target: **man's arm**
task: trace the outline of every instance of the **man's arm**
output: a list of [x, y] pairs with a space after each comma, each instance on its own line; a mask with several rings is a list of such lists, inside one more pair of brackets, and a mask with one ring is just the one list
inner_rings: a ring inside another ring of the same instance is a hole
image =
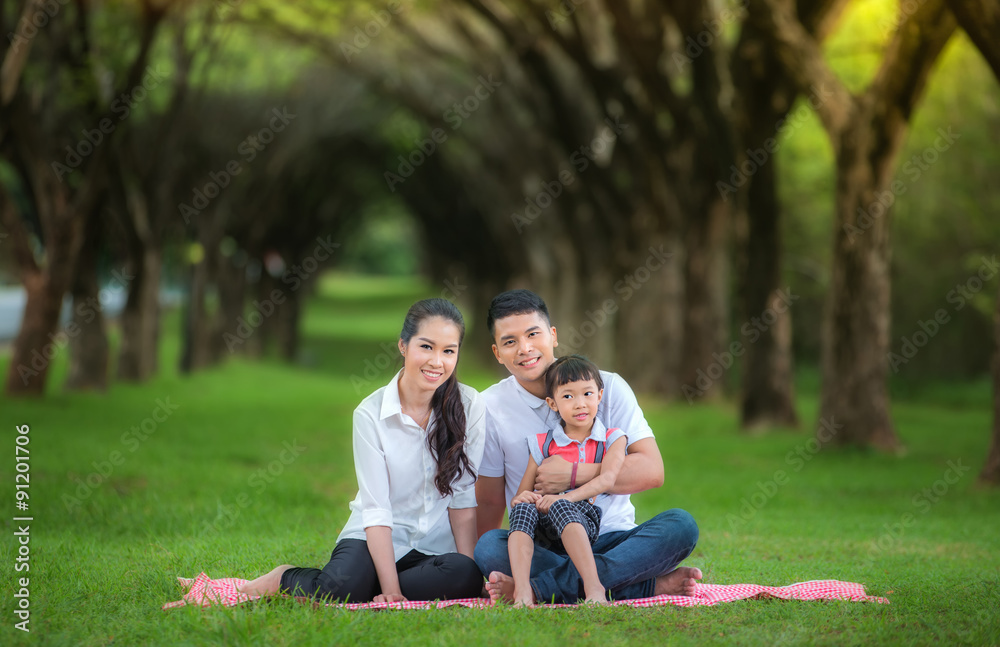
[[478, 504], [476, 517], [477, 523], [477, 533], [480, 538], [487, 531], [500, 528], [506, 506], [505, 495], [505, 480], [503, 476], [497, 477], [491, 477], [479, 476], [476, 485], [476, 497]]
[[[605, 492], [611, 494], [631, 494], [659, 487], [663, 484], [664, 474], [662, 459], [654, 438], [648, 437], [637, 441], [628, 447], [628, 453], [614, 486]], [[543, 494], [557, 494], [569, 490], [571, 473], [573, 464], [557, 456], [550, 456], [539, 465], [536, 476], [535, 489]], [[579, 464], [576, 479], [577, 488], [600, 475], [601, 464]]]

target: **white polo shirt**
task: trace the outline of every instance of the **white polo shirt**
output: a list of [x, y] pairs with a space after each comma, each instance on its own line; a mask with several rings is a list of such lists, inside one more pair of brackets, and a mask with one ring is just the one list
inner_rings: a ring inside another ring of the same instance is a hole
[[[443, 498], [433, 482], [438, 467], [427, 443], [427, 432], [401, 410], [398, 389], [400, 370], [387, 386], [380, 388], [362, 401], [353, 413], [353, 453], [359, 493], [350, 504], [350, 518], [337, 539], [366, 539], [365, 528], [372, 526], [392, 527], [392, 538], [396, 562], [414, 549], [431, 556], [457, 551], [447, 510], [475, 507], [475, 477], [466, 473], [453, 483], [453, 494]], [[479, 469], [485, 440], [485, 404], [479, 393], [471, 387], [459, 384], [467, 421], [466, 452], [474, 471]], [[427, 428], [431, 429], [437, 417], [432, 413]]]
[[[537, 398], [522, 387], [512, 375], [483, 391], [482, 398], [486, 404], [486, 443], [479, 474], [486, 477], [505, 477], [505, 497], [508, 509], [527, 467], [528, 459], [527, 439], [558, 426], [560, 421], [558, 413], [551, 410], [544, 399]], [[638, 440], [654, 437], [652, 431], [645, 419], [633, 392], [625, 380], [615, 373], [601, 371], [604, 388], [603, 398], [598, 407], [597, 418], [606, 428], [620, 427], [625, 433], [629, 447]], [[606, 505], [602, 506], [604, 512], [600, 532], [629, 530], [635, 527], [635, 510], [628, 495], [610, 495]]]

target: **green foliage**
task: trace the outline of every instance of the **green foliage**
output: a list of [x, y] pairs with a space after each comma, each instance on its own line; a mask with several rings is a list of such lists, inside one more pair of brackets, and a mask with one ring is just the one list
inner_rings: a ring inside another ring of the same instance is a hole
[[[781, 584], [825, 578], [863, 582], [872, 594], [889, 596], [891, 605], [822, 602], [748, 601], [701, 608], [514, 610], [509, 608], [367, 613], [309, 607], [284, 600], [225, 609], [184, 608], [163, 612], [159, 606], [183, 595], [175, 576], [252, 577], [282, 562], [322, 566], [348, 513], [347, 503], [356, 493], [350, 445], [351, 412], [363, 395], [387, 382], [395, 367], [367, 371], [394, 341], [406, 306], [429, 289], [412, 279], [377, 280], [334, 275], [321, 280], [318, 298], [306, 306], [305, 356], [312, 369], [237, 360], [183, 380], [174, 373], [179, 319], [168, 319], [160, 377], [144, 385], [115, 384], [108, 395], [63, 394], [54, 385], [46, 401], [0, 401], [7, 440], [12, 443], [15, 423], [31, 425], [31, 635], [12, 628], [13, 571], [0, 587], [3, 644], [72, 645], [221, 644], [331, 645], [469, 644], [605, 645], [726, 643], [755, 645], [994, 644], [1000, 640], [1000, 559], [995, 549], [1000, 522], [997, 494], [972, 487], [989, 439], [988, 389], [976, 387], [958, 404], [947, 390], [927, 390], [917, 402], [898, 403], [893, 412], [910, 453], [901, 457], [859, 452], [813, 453], [808, 432], [749, 437], [738, 433], [735, 408], [642, 402], [665, 459], [665, 486], [634, 497], [640, 520], [672, 506], [686, 508], [698, 519], [702, 536], [690, 563], [704, 570], [707, 582]], [[114, 450], [126, 459], [69, 511], [64, 503]], [[136, 446], [132, 429], [149, 418], [159, 398], [179, 407]], [[924, 493], [945, 477], [950, 461], [973, 467], [931, 503]], [[462, 357], [463, 380], [482, 390], [496, 379], [487, 366], [471, 363]], [[807, 374], [799, 404], [804, 419], [812, 420], [818, 406]], [[276, 464], [286, 441], [308, 447], [290, 464]], [[761, 504], [756, 496], [782, 470], [788, 480]], [[0, 563], [13, 564], [14, 542], [0, 543]], [[892, 531], [905, 513], [917, 519], [897, 535]], [[234, 504], [243, 494], [249, 503], [233, 516]], [[66, 371], [62, 355], [55, 366], [58, 381]], [[4, 469], [4, 482], [12, 482], [12, 461]]]

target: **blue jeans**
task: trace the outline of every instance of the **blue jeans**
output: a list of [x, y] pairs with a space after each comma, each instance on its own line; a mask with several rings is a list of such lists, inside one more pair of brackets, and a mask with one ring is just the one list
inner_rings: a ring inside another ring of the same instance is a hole
[[[614, 600], [646, 598], [654, 595], [655, 578], [673, 571], [695, 548], [699, 534], [697, 524], [689, 513], [681, 509], [670, 509], [631, 530], [607, 532], [599, 536], [593, 547], [598, 574], [610, 598]], [[531, 567], [531, 586], [538, 602], [573, 603], [585, 597], [581, 579], [575, 567], [561, 546], [543, 546], [536, 542]], [[475, 561], [486, 578], [495, 570], [511, 576], [507, 543], [508, 530], [492, 530], [482, 535], [475, 548]]]

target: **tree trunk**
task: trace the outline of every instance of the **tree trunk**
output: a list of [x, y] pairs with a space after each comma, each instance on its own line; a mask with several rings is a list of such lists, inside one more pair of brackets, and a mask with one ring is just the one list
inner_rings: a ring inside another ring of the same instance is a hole
[[[822, 351], [822, 390], [818, 441], [840, 445], [872, 446], [884, 450], [897, 450], [900, 444], [891, 420], [887, 382], [887, 361], [890, 334], [889, 211], [876, 197], [888, 193], [887, 181], [879, 183], [871, 166], [872, 130], [867, 119], [860, 117], [858, 126], [843, 138], [837, 161], [837, 172], [833, 264]], [[887, 137], [898, 141], [902, 134], [892, 133]]]
[[[741, 425], [744, 430], [775, 425], [797, 427], [799, 423], [794, 406], [794, 396], [791, 346], [792, 330], [790, 302], [782, 297], [780, 262], [782, 249], [780, 230], [780, 207], [776, 194], [776, 161], [773, 156], [758, 167], [750, 182], [747, 198], [748, 232], [747, 243], [747, 263], [744, 288], [744, 317], [736, 337], [745, 350], [741, 410]], [[776, 120], [768, 122], [772, 127]]]
[[286, 290], [285, 295], [286, 301], [279, 305], [272, 316], [266, 318], [274, 321], [273, 329], [279, 355], [283, 359], [289, 362], [293, 362], [297, 359], [300, 342], [300, 325], [304, 295], [309, 286], [305, 280], [298, 290]]
[[158, 371], [159, 313], [159, 293], [162, 268], [162, 252], [158, 247], [148, 246], [134, 251], [132, 261], [133, 274], [125, 307], [120, 317], [122, 337], [118, 360], [118, 379], [142, 383]]
[[993, 430], [991, 446], [983, 469], [980, 475], [981, 482], [993, 485], [1000, 485], [1000, 294], [997, 296], [997, 307], [994, 318], [994, 350], [992, 364], [993, 398]]
[[214, 330], [207, 341], [209, 345], [208, 352], [212, 364], [222, 361], [231, 352], [225, 341], [229, 340], [234, 351], [242, 348], [244, 344], [235, 344], [228, 335], [237, 335], [236, 329], [238, 320], [244, 313], [247, 286], [245, 265], [236, 266], [230, 258], [221, 257], [216, 278], [219, 304], [215, 319]]
[[212, 327], [207, 312], [206, 300], [208, 285], [208, 261], [207, 257], [191, 265], [189, 289], [183, 317], [182, 351], [178, 369], [183, 374], [189, 374], [210, 365], [209, 341], [208, 336]]
[[65, 389], [73, 391], [83, 391], [87, 390], [106, 391], [108, 386], [109, 362], [109, 346], [105, 322], [99, 297], [99, 286], [97, 278], [97, 266], [103, 231], [100, 219], [93, 213], [86, 226], [85, 239], [78, 259], [71, 289], [73, 308], [72, 319], [67, 331], [72, 331], [69, 337], [69, 369]]
[[724, 389], [727, 373], [732, 367], [734, 359], [726, 347], [728, 336], [728, 240], [730, 216], [730, 206], [720, 197], [708, 201], [704, 214], [690, 218], [686, 239], [687, 245], [685, 299], [685, 315], [680, 379], [682, 392], [689, 400], [720, 395]]
[[68, 342], [65, 333], [56, 334], [65, 289], [55, 285], [49, 276], [43, 273], [37, 273], [26, 277], [23, 282], [27, 299], [19, 333], [15, 340], [6, 383], [6, 394], [13, 397], [43, 395], [51, 361]]

